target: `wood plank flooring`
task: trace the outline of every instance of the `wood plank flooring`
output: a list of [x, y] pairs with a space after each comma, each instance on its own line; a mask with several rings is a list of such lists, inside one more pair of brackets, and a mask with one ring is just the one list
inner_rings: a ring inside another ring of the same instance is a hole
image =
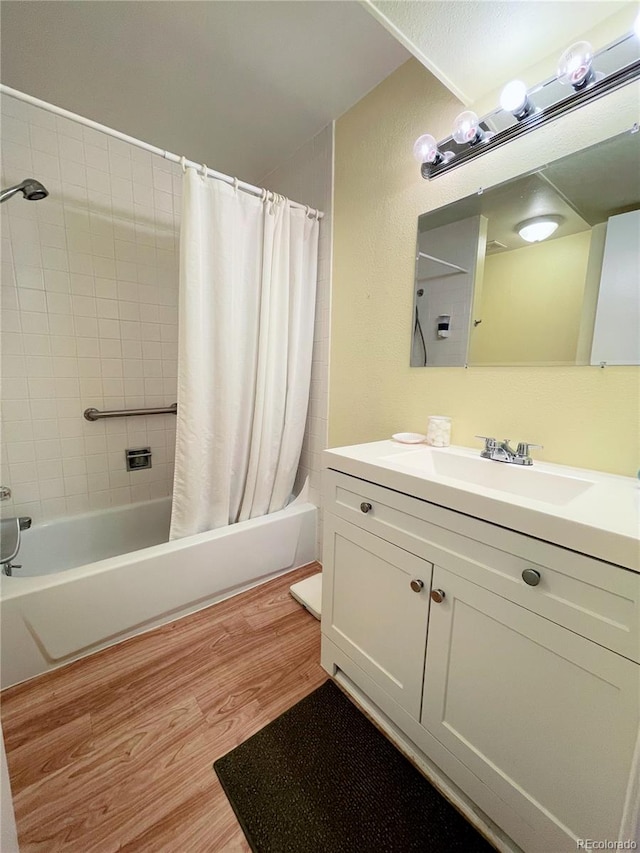
[[317, 562], [197, 613], [8, 690], [2, 693], [1, 711], [21, 853], [111, 853], [116, 850], [131, 853], [238, 853], [250, 850], [213, 771], [212, 763], [321, 684], [328, 677], [320, 667], [320, 624], [288, 595], [289, 585], [320, 570]]

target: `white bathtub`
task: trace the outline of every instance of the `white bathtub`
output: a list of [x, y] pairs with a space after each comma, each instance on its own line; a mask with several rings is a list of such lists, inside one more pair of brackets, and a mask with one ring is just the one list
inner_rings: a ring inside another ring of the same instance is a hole
[[14, 570], [14, 577], [0, 577], [1, 641], [1, 683], [3, 688], [43, 673], [119, 641], [185, 615], [315, 559], [316, 507], [300, 498], [278, 513], [168, 543], [170, 499], [161, 499], [33, 526], [23, 533], [18, 562], [24, 568]]

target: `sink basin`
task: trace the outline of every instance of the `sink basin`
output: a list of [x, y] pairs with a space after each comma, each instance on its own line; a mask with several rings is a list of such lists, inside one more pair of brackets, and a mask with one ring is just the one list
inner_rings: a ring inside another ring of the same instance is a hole
[[419, 474], [453, 479], [462, 484], [467, 484], [555, 505], [566, 505], [595, 485], [593, 481], [550, 471], [537, 469], [535, 465], [526, 467], [510, 463], [503, 463], [461, 453], [451, 448], [440, 450], [426, 447], [415, 450], [399, 452], [385, 457], [385, 461], [405, 470]]

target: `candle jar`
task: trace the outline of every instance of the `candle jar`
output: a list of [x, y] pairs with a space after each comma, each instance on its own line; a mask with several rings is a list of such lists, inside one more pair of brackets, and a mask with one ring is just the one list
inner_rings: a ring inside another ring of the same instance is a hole
[[446, 447], [450, 445], [451, 429], [451, 418], [444, 416], [439, 416], [435, 415], [429, 417], [426, 441], [427, 444], [435, 447]]

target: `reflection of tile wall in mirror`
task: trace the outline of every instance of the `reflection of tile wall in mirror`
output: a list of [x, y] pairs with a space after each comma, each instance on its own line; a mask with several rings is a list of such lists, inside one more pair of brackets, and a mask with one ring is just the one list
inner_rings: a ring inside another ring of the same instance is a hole
[[[474, 287], [477, 250], [484, 218], [477, 216], [457, 222], [420, 234], [416, 264], [417, 268], [416, 287], [423, 290], [423, 297], [416, 297], [416, 307], [413, 361], [434, 366], [465, 365], [469, 338], [470, 313]], [[450, 318], [446, 337], [439, 327], [438, 319], [444, 315]]]
[[[640, 133], [627, 132], [515, 179], [421, 216], [418, 221], [418, 245], [412, 326], [411, 366], [423, 366], [426, 349], [428, 366], [472, 364], [634, 364], [639, 362], [638, 301], [640, 230], [636, 221], [625, 229], [625, 264], [615, 256], [620, 242], [608, 229], [609, 218], [640, 209]], [[443, 236], [481, 217], [487, 220], [486, 236], [477, 231], [475, 249], [479, 259], [473, 270], [474, 287], [467, 288], [461, 304], [464, 274], [443, 276], [440, 284], [432, 262], [418, 253], [434, 255], [472, 270], [459, 259], [469, 247], [461, 237], [456, 249], [445, 258], [447, 243]], [[545, 242], [527, 243], [520, 235], [517, 226], [528, 220], [551, 215], [560, 224]], [[443, 313], [452, 313], [451, 336], [446, 342], [435, 338], [434, 318]], [[613, 284], [609, 274], [606, 285], [603, 258], [608, 251], [608, 270], [617, 270]], [[593, 328], [607, 329], [592, 352]], [[617, 344], [607, 349], [607, 340]]]

